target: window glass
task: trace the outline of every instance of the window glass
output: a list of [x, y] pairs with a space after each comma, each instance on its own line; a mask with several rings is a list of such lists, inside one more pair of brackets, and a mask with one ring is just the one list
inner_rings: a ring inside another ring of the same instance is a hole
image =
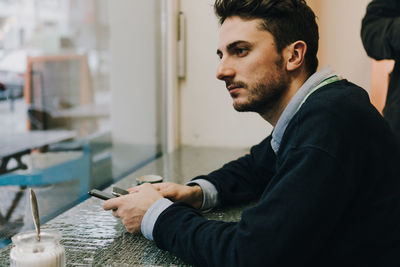
[[10, 237], [19, 232], [33, 228], [29, 199], [29, 188], [33, 188], [38, 198], [41, 222], [45, 222], [88, 197], [87, 192], [93, 188], [102, 189], [155, 158], [161, 153], [161, 141], [160, 42], [160, 1], [101, 0], [0, 0], [0, 226], [0, 248], [9, 243]]

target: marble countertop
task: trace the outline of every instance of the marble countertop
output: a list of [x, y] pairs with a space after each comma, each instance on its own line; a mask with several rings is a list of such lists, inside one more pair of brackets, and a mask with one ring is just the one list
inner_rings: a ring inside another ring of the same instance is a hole
[[[186, 266], [184, 262], [170, 253], [157, 248], [155, 244], [142, 236], [128, 233], [118, 218], [113, 218], [112, 213], [101, 208], [102, 201], [92, 197], [60, 215], [43, 225], [43, 228], [60, 230], [62, 237], [61, 242], [64, 246], [66, 251], [66, 260], [67, 266], [136, 266], [173, 265]], [[183, 146], [179, 149], [157, 159], [119, 181], [115, 185], [125, 189], [136, 184], [136, 177], [147, 174], [157, 174], [163, 176], [165, 181], [170, 181], [178, 183], [185, 183], [195, 176], [208, 173], [220, 167], [225, 163], [241, 156], [249, 151], [245, 149]], [[204, 216], [209, 219], [229, 221], [239, 221], [244, 206], [221, 210], [214, 210]], [[0, 250], [0, 266], [9, 266], [9, 255], [12, 245]], [[112, 185], [103, 191], [111, 192]]]

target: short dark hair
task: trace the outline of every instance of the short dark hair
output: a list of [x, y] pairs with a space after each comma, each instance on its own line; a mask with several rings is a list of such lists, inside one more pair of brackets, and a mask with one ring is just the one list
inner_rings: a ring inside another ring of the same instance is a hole
[[263, 19], [262, 27], [273, 35], [279, 53], [288, 45], [296, 41], [301, 40], [307, 44], [307, 51], [305, 57], [306, 68], [310, 74], [314, 73], [318, 66], [318, 61], [317, 56], [319, 35], [316, 21], [316, 17], [314, 13], [304, 0], [215, 0], [214, 9], [216, 15], [219, 19], [221, 26], [227, 17], [238, 16], [243, 19]]

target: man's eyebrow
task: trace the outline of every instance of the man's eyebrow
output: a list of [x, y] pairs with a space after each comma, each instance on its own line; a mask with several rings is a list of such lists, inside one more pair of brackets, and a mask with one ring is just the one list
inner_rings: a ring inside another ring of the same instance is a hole
[[237, 40], [239, 41], [236, 41], [227, 45], [227, 50], [230, 50], [241, 44], [249, 44], [249, 42], [247, 41], [241, 40]]
[[[227, 49], [228, 51], [233, 49], [234, 48], [238, 45], [243, 44], [251, 44], [247, 41], [241, 40], [237, 40], [239, 41], [236, 41], [227, 45]], [[221, 55], [222, 53], [223, 52], [219, 49], [217, 49], [216, 53], [217, 55]]]

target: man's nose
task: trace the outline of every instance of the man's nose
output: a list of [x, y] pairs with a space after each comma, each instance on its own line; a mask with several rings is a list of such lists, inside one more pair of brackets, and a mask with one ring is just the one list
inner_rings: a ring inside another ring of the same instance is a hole
[[216, 78], [220, 80], [225, 80], [230, 79], [231, 81], [235, 74], [235, 71], [233, 67], [224, 60], [221, 60], [217, 68], [216, 74]]

